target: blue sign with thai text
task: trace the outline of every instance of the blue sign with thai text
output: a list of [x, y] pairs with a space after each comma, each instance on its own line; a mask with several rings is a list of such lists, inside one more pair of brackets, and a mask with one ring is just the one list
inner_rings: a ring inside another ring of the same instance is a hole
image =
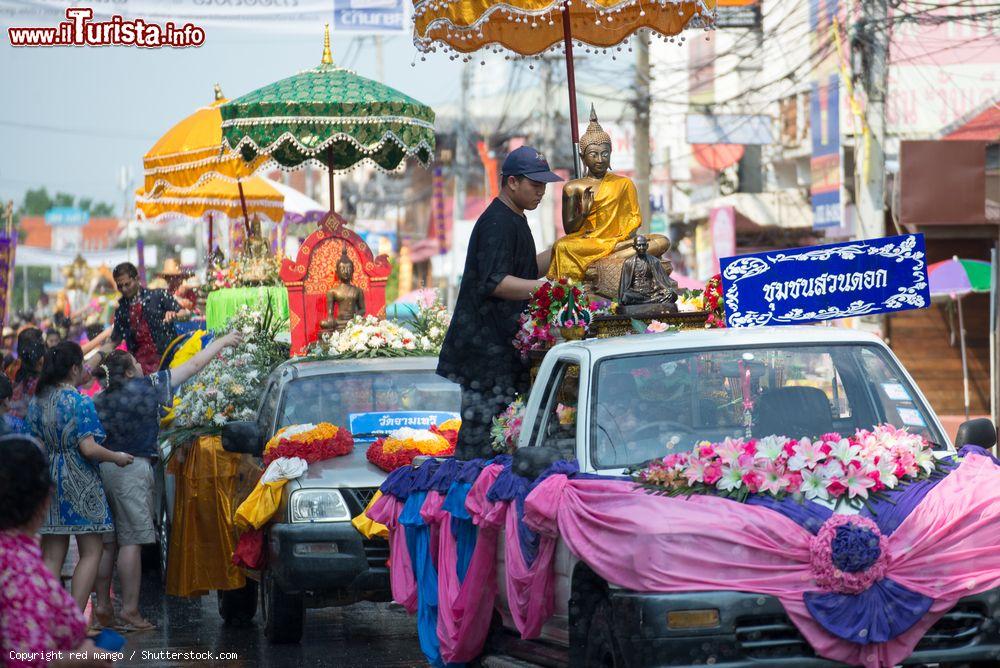
[[334, 0], [333, 19], [333, 27], [335, 31], [344, 31], [364, 33], [399, 33], [409, 30], [406, 11], [403, 0]]
[[89, 213], [85, 210], [73, 207], [54, 207], [45, 212], [45, 221], [48, 226], [85, 226], [89, 221]]
[[929, 307], [930, 299], [923, 234], [912, 234], [731, 257], [720, 260], [727, 325], [731, 327], [802, 324], [841, 318]]
[[443, 411], [397, 411], [393, 412], [376, 412], [354, 413], [349, 414], [349, 429], [352, 434], [357, 435], [371, 434], [380, 436], [387, 435], [393, 431], [405, 427], [416, 429], [428, 429], [432, 426], [437, 426], [450, 419], [459, 418], [459, 413]]

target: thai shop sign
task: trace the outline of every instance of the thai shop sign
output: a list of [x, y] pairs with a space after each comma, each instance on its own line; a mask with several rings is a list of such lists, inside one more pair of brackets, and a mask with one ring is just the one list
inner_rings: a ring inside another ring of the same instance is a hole
[[811, 196], [814, 230], [842, 228], [843, 223], [843, 211], [840, 107], [840, 74], [835, 50], [824, 46], [831, 39], [831, 34], [839, 9], [839, 0], [809, 0], [810, 33], [813, 53], [824, 54], [813, 60], [814, 79], [811, 84], [810, 107], [811, 159]]
[[721, 264], [727, 325], [731, 327], [802, 324], [842, 318], [923, 308], [930, 304], [924, 240], [922, 233], [723, 258]]
[[367, 33], [400, 33], [409, 30], [409, 25], [403, 0], [334, 0], [333, 7], [333, 27], [335, 31]]

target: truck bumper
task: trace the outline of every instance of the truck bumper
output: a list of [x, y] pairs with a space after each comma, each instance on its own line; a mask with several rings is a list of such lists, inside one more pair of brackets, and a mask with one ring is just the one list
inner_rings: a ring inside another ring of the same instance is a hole
[[268, 567], [282, 591], [290, 594], [303, 593], [319, 598], [350, 600], [390, 600], [389, 573], [386, 563], [389, 555], [388, 543], [381, 539], [365, 539], [348, 521], [310, 524], [275, 524], [270, 528], [268, 544]]
[[[760, 668], [764, 666], [779, 668], [822, 668], [844, 665], [818, 657], [787, 616], [781, 603], [774, 597], [738, 592], [696, 592], [681, 594], [645, 594], [612, 590], [611, 597], [614, 634], [626, 666], [637, 667], [712, 665], [724, 668]], [[904, 661], [904, 665], [952, 662], [985, 662], [1000, 666], [1000, 588], [962, 599], [927, 632], [910, 657]], [[677, 630], [668, 627], [667, 613], [672, 611], [714, 609], [719, 610], [719, 625], [713, 629]]]

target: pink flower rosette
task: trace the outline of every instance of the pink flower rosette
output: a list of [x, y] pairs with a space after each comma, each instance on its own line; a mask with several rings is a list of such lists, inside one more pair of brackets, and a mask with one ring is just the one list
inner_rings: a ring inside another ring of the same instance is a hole
[[860, 516], [832, 515], [810, 541], [810, 565], [816, 584], [820, 589], [845, 594], [858, 594], [866, 590], [884, 577], [889, 564], [888, 541], [872, 520]]

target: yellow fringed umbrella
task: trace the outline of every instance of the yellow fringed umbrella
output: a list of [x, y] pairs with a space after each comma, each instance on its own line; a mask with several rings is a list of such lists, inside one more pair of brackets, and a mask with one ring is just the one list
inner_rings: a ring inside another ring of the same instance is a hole
[[537, 0], [414, 0], [414, 43], [420, 51], [429, 52], [440, 48], [466, 54], [486, 48], [502, 48], [523, 56], [534, 56], [561, 43], [565, 52], [571, 124], [574, 147], [580, 142], [573, 63], [573, 41], [599, 48], [615, 47], [642, 28], [669, 38], [689, 27], [710, 27], [714, 24], [716, 0]]
[[[243, 204], [238, 184], [224, 180], [212, 179], [192, 190], [160, 189], [156, 197], [149, 197], [142, 188], [136, 191], [136, 207], [145, 219], [158, 222], [173, 217], [201, 218], [207, 215], [220, 215], [232, 219], [243, 218]], [[258, 177], [251, 177], [242, 181], [242, 186], [247, 212], [251, 216], [256, 215], [278, 225], [282, 221], [284, 196], [277, 190]]]
[[222, 121], [219, 107], [228, 101], [222, 94], [220, 87], [216, 83], [214, 103], [201, 108], [175, 125], [155, 143], [143, 158], [144, 168], [144, 190], [151, 197], [159, 196], [161, 190], [167, 188], [173, 189], [174, 193], [191, 190], [210, 180], [217, 179], [229, 182], [236, 182], [253, 174], [267, 161], [266, 156], [246, 163], [238, 154], [222, 150]]

